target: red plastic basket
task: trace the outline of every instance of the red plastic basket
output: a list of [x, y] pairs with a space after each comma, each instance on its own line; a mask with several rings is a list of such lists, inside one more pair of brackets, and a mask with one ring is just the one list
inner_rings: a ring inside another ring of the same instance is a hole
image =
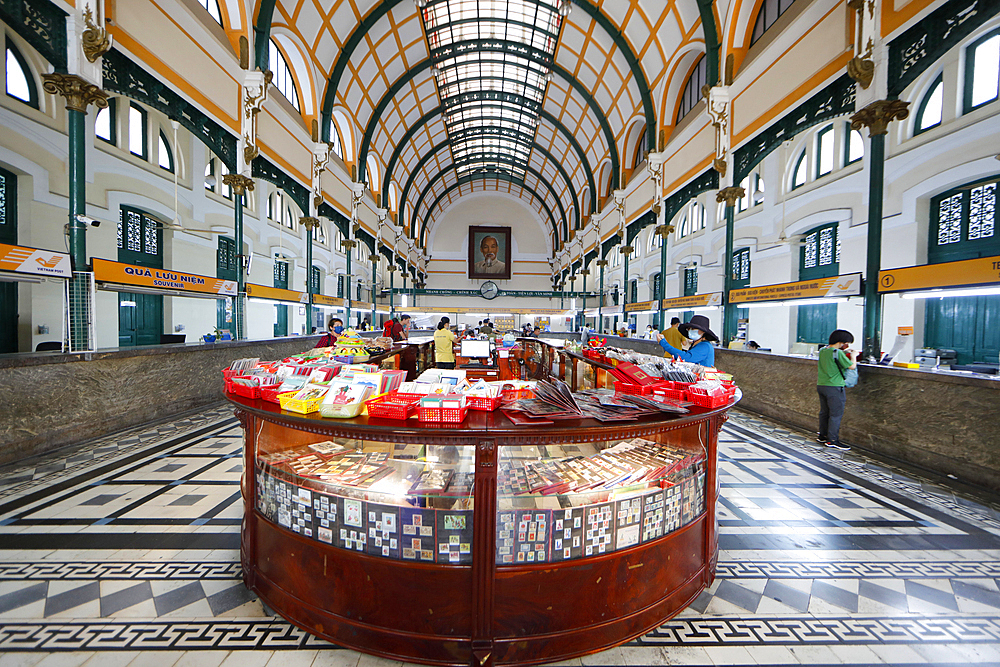
[[409, 398], [395, 394], [387, 394], [366, 401], [369, 416], [389, 419], [406, 420], [412, 415], [419, 402], [419, 398]]
[[465, 418], [468, 410], [468, 406], [461, 408], [451, 408], [429, 407], [418, 406], [417, 411], [419, 421], [426, 422], [440, 422], [461, 423]]
[[662, 389], [671, 383], [660, 382], [648, 385], [638, 385], [617, 380], [614, 383], [615, 391], [621, 393], [645, 396]]
[[223, 378], [228, 381], [231, 378], [242, 374], [242, 371], [234, 370], [228, 368], [222, 370]]
[[[280, 394], [279, 389], [281, 385], [279, 384], [272, 385], [266, 385], [259, 388], [259, 397], [264, 400], [278, 404], [280, 404], [279, 396]], [[290, 393], [289, 391], [284, 393]]]
[[[225, 392], [253, 399], [260, 399], [260, 388], [258, 385], [248, 386], [238, 383], [232, 381], [232, 378], [225, 378]], [[245, 377], [243, 376], [235, 375], [234, 377]]]
[[731, 394], [726, 394], [718, 396], [709, 396], [702, 394], [688, 392], [687, 400], [698, 406], [706, 408], [714, 408], [723, 406], [731, 399]]
[[468, 408], [475, 410], [486, 411], [493, 411], [497, 409], [502, 401], [502, 397], [467, 396], [466, 399]]
[[654, 395], [662, 395], [667, 398], [678, 400], [687, 400], [687, 393], [685, 390], [666, 387], [654, 389]]

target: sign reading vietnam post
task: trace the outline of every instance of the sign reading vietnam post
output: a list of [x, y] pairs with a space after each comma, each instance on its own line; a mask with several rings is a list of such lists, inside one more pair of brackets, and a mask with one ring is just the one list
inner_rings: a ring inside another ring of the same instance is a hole
[[683, 310], [705, 307], [722, 306], [722, 292], [709, 293], [690, 296], [662, 299], [662, 308], [666, 310], [685, 309]]
[[880, 271], [879, 276], [879, 292], [898, 292], [912, 290], [967, 286], [1000, 283], [1000, 257], [993, 256], [967, 260], [902, 268]]
[[861, 294], [861, 273], [857, 273], [818, 279], [730, 290], [730, 303], [741, 303], [812, 298], [857, 296]]
[[127, 264], [96, 258], [93, 259], [94, 277], [96, 281], [121, 285], [157, 288], [170, 291], [189, 292], [227, 296], [234, 296], [238, 293], [236, 281], [227, 280], [169, 270]]
[[72, 277], [70, 256], [64, 253], [11, 245], [0, 244], [0, 271], [66, 278]]

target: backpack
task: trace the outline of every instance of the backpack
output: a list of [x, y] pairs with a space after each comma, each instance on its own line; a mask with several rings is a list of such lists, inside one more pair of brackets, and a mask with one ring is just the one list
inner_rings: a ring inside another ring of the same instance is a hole
[[852, 388], [856, 386], [858, 382], [859, 376], [856, 368], [849, 368], [845, 370], [840, 367], [839, 363], [835, 357], [835, 362], [845, 382], [845, 387]]

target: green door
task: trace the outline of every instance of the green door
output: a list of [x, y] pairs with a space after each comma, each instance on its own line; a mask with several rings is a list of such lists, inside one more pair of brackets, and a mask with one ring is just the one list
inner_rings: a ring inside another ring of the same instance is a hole
[[[0, 353], [9, 353], [18, 352], [17, 326], [18, 322], [18, 282], [0, 282]], [[0, 243], [17, 245], [16, 175], [0, 168]]]
[[[273, 329], [273, 333], [274, 337], [282, 337], [288, 335], [288, 306], [282, 305], [276, 305], [276, 320]], [[276, 259], [274, 263], [274, 287], [279, 288], [288, 289], [288, 262]]]
[[837, 329], [837, 304], [822, 304], [818, 305], [798, 306], [797, 342], [802, 342], [826, 345], [832, 332]]
[[[236, 244], [234, 239], [220, 236], [218, 240], [217, 257], [217, 279], [237, 281], [236, 253]], [[235, 335], [235, 328], [233, 320], [233, 300], [229, 298], [217, 299], [217, 328], [221, 330], [227, 330]]]
[[[118, 261], [136, 265], [159, 269], [163, 267], [162, 256], [162, 229], [158, 222], [141, 211], [127, 207], [121, 207], [118, 232]], [[119, 347], [127, 347], [141, 345], [158, 345], [163, 331], [163, 297], [159, 295], [135, 294], [119, 292]]]
[[1000, 354], [1000, 295], [987, 296], [953, 297], [926, 300], [925, 311], [925, 334], [924, 347], [952, 349], [956, 350], [958, 363], [965, 364], [977, 362], [996, 363]]

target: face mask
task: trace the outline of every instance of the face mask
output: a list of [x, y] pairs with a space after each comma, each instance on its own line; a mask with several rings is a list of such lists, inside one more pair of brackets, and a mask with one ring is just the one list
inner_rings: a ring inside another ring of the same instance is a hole
[[703, 335], [701, 331], [694, 329], [690, 329], [687, 335], [688, 339], [693, 340], [691, 341], [699, 340]]
[[333, 333], [339, 334], [343, 332], [344, 331], [344, 327], [339, 325], [334, 327], [333, 331], [335, 332]]

